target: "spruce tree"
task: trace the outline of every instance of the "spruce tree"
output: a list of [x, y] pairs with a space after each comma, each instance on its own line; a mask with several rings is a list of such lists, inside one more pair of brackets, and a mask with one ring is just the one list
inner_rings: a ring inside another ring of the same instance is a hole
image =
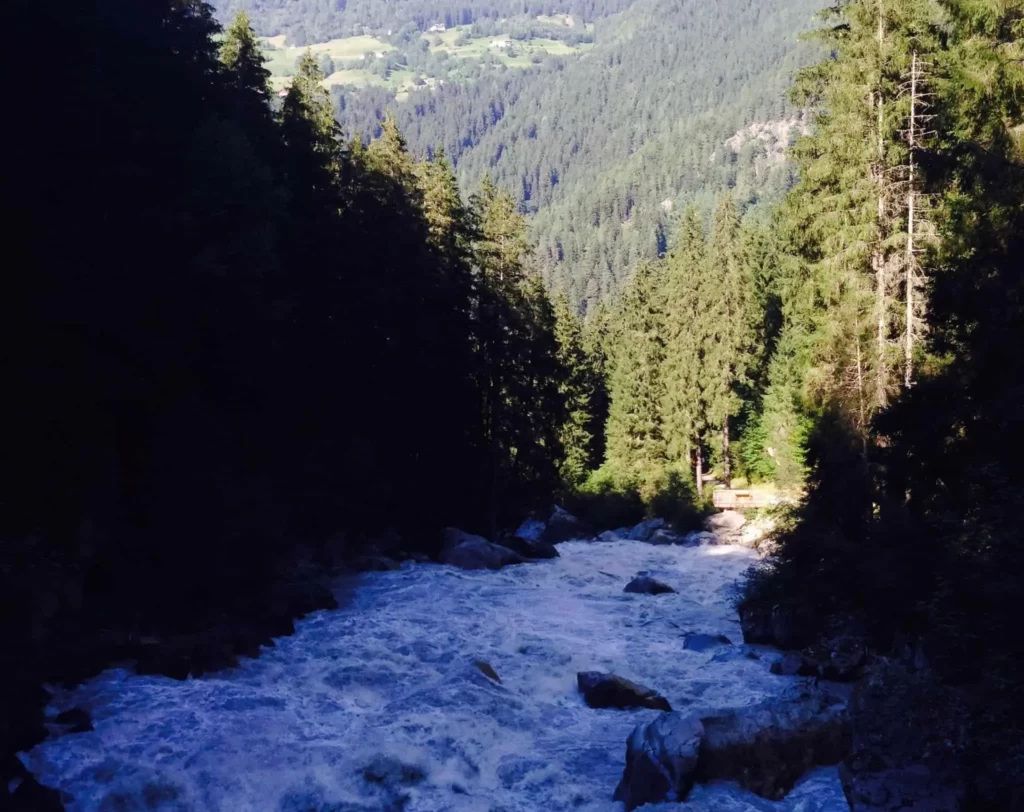
[[608, 422], [606, 459], [613, 472], [628, 483], [648, 484], [663, 469], [666, 453], [661, 414], [664, 389], [662, 365], [665, 354], [662, 291], [662, 270], [660, 264], [642, 263], [637, 268], [619, 307], [615, 347], [609, 384], [610, 402]]
[[[663, 369], [664, 392], [661, 406], [668, 459], [688, 467], [692, 464], [702, 470], [703, 444], [707, 427], [707, 414], [704, 391], [707, 372], [704, 366], [711, 329], [703, 299], [706, 264], [705, 236], [697, 211], [691, 207], [684, 214], [676, 240], [676, 246], [668, 258], [664, 316], [665, 358]], [[702, 489], [698, 480], [696, 489]]]
[[555, 325], [555, 335], [558, 345], [558, 359], [565, 375], [561, 383], [561, 394], [565, 404], [565, 418], [561, 428], [560, 437], [564, 453], [559, 467], [562, 481], [569, 488], [579, 487], [592, 468], [594, 437], [590, 430], [593, 422], [592, 405], [594, 397], [594, 382], [590, 361], [584, 348], [582, 322], [578, 314], [573, 311], [564, 292], [556, 298], [554, 303]]

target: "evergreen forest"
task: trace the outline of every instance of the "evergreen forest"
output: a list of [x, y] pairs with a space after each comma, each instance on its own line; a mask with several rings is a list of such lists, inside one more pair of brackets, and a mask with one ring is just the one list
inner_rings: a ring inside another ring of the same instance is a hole
[[[0, 626], [6, 635], [0, 757], [36, 744], [42, 723], [8, 708], [40, 705], [39, 683], [80, 680], [114, 661], [103, 635], [115, 628], [130, 640], [195, 633], [227, 617], [239, 626], [280, 609], [282, 581], [371, 553], [385, 527], [419, 555], [436, 558], [446, 526], [498, 538], [560, 504], [599, 532], [657, 516], [690, 531], [713, 511], [713, 490], [743, 487], [778, 494], [774, 539], [737, 598], [740, 615], [793, 613], [813, 636], [845, 623], [887, 664], [912, 640], [927, 663], [927, 700], [906, 704], [904, 726], [921, 732], [920, 748], [966, 774], [960, 809], [1021, 809], [1024, 636], [1014, 631], [1024, 576], [1020, 455], [1024, 436], [1024, 0], [842, 0], [827, 10], [811, 0], [482, 2], [451, 6], [432, 0], [393, 2], [130, 0], [15, 0], [6, 11], [16, 40], [59, 53], [9, 88], [13, 126], [1, 201], [10, 244], [0, 303], [3, 398], [0, 402]], [[549, 34], [555, 15], [569, 15], [586, 50], [511, 67], [487, 53], [467, 71], [409, 91], [330, 84], [331, 67], [306, 49], [284, 86], [271, 80], [265, 36], [311, 46], [335, 38], [374, 35], [431, 80], [420, 37], [439, 22], [491, 38], [515, 23], [523, 41]], [[311, 607], [285, 602], [286, 625]]]

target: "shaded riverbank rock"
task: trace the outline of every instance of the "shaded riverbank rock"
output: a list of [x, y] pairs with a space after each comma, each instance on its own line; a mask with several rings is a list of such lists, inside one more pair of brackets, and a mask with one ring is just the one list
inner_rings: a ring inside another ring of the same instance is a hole
[[630, 540], [646, 542], [650, 540], [656, 531], [660, 530], [666, 526], [665, 520], [659, 518], [655, 518], [641, 522], [628, 531], [627, 538]]
[[775, 675], [786, 676], [818, 676], [818, 663], [805, 655], [797, 653], [787, 653], [778, 660], [772, 663], [770, 667], [770, 672]]
[[988, 804], [967, 805], [968, 787], [986, 767], [983, 761], [973, 762], [967, 755], [971, 727], [969, 710], [956, 690], [940, 684], [929, 673], [915, 673], [898, 664], [890, 663], [873, 671], [868, 678], [854, 689], [851, 705], [853, 738], [851, 751], [839, 770], [845, 794], [852, 812], [893, 812], [904, 809], [925, 810], [929, 812], [957, 812], [963, 808], [1012, 809], [1009, 795], [1004, 789]]
[[801, 689], [750, 707], [724, 711], [702, 719], [705, 733], [701, 746], [698, 781], [731, 780], [760, 796], [772, 800], [782, 799], [803, 774], [814, 767], [837, 764], [847, 755], [850, 745], [850, 724], [846, 705], [838, 698], [819, 689]]
[[84, 709], [79, 707], [75, 707], [61, 713], [56, 718], [56, 723], [66, 728], [68, 733], [83, 733], [92, 731], [94, 728], [90, 714]]
[[543, 541], [520, 537], [516, 535], [508, 535], [501, 538], [500, 545], [528, 559], [549, 559], [561, 557], [554, 545]]
[[396, 571], [401, 569], [401, 564], [397, 561], [386, 556], [377, 554], [370, 554], [355, 558], [352, 562], [352, 567], [358, 572], [367, 572]]
[[544, 531], [541, 540], [550, 544], [555, 544], [575, 539], [583, 539], [592, 537], [592, 530], [582, 521], [559, 506], [555, 506]]
[[713, 635], [701, 633], [688, 635], [684, 641], [684, 650], [690, 650], [699, 652], [703, 652], [724, 645], [732, 645], [732, 641], [724, 635]]
[[798, 604], [777, 604], [769, 609], [761, 604], [749, 601], [745, 601], [738, 606], [738, 611], [744, 642], [750, 644], [771, 644], [783, 649], [797, 649], [802, 648], [812, 642], [814, 636], [815, 622], [811, 612]]
[[587, 705], [593, 708], [646, 708], [654, 710], [671, 711], [671, 706], [665, 698], [652, 689], [632, 682], [613, 673], [592, 672], [578, 672], [577, 679], [578, 687]]
[[638, 576], [628, 583], [623, 591], [627, 593], [656, 595], [673, 593], [677, 592], [672, 587], [658, 580], [648, 576]]
[[59, 791], [41, 784], [33, 777], [29, 776], [23, 779], [19, 779], [17, 784], [10, 796], [8, 809], [12, 812], [62, 812], [65, 808]]
[[695, 716], [674, 712], [660, 715], [654, 721], [636, 727], [627, 742], [625, 770], [613, 796], [614, 800], [623, 802], [628, 811], [649, 803], [684, 801], [692, 788], [704, 731], [701, 721]]

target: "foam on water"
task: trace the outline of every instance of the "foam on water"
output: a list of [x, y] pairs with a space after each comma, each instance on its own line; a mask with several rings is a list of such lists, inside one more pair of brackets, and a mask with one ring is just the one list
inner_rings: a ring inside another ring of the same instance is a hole
[[[752, 703], [781, 692], [791, 680], [769, 675], [767, 661], [749, 658], [746, 645], [718, 646], [702, 652], [682, 648], [687, 633], [724, 634], [737, 642], [741, 637], [730, 597], [755, 554], [738, 547], [663, 547], [634, 542], [595, 543], [573, 542], [560, 545], [561, 558], [494, 572], [467, 572], [440, 565], [405, 564], [400, 571], [362, 575], [340, 610], [318, 613], [296, 624], [296, 633], [234, 670], [183, 682], [111, 669], [70, 693], [57, 695], [52, 712], [83, 705], [93, 714], [95, 731], [48, 740], [24, 756], [41, 781], [73, 795], [72, 810], [270, 810], [274, 812], [349, 812], [372, 810], [516, 812], [623, 809], [610, 799], [622, 771], [626, 738], [636, 723], [654, 718], [655, 711], [592, 710], [583, 704], [575, 685], [577, 670], [610, 670], [661, 691], [676, 709], [703, 711]], [[718, 812], [828, 812], [847, 809], [835, 769], [811, 772], [782, 802], [770, 803], [726, 783], [694, 788], [688, 808]], [[680, 594], [657, 596], [623, 594], [625, 583], [642, 570], [672, 585]], [[367, 777], [366, 768], [385, 759], [407, 764], [405, 777]], [[473, 666], [475, 659], [489, 662], [503, 681], [495, 685]]]

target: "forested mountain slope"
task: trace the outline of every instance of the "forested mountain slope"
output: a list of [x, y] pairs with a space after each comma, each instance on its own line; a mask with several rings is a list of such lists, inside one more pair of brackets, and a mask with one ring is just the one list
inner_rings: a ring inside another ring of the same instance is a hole
[[[524, 10], [535, 15], [563, 11], [594, 21], [594, 48], [578, 57], [549, 57], [520, 70], [493, 63], [473, 78], [399, 95], [381, 88], [336, 88], [340, 122], [347, 131], [373, 135], [389, 105], [414, 151], [424, 153], [442, 145], [466, 188], [474, 188], [486, 173], [521, 197], [524, 211], [534, 214], [532, 228], [546, 281], [578, 301], [593, 302], [616, 292], [637, 260], [664, 252], [682, 204], [695, 201], [707, 212], [716, 194], [734, 187], [742, 207], [778, 199], [792, 181], [788, 164], [764, 160], [765, 142], [755, 138], [735, 150], [726, 145], [731, 136], [756, 122], [795, 122], [799, 112], [786, 98], [794, 71], [817, 55], [816, 47], [798, 42], [798, 33], [809, 28], [822, 0], [724, 0], [720, 2], [651, 0], [624, 3], [584, 4], [565, 1], [556, 9], [539, 4]], [[312, 14], [306, 28], [321, 36], [363, 32], [345, 27], [360, 24], [387, 37], [377, 26], [414, 23], [424, 32], [432, 20], [461, 21], [523, 13], [523, 7], [484, 2], [458, 12], [427, 0], [388, 6], [390, 18], [368, 0], [358, 0], [324, 18], [308, 2], [257, 4], [249, 0], [222, 2], [221, 15], [247, 5], [265, 33], [297, 33], [302, 7]]]

